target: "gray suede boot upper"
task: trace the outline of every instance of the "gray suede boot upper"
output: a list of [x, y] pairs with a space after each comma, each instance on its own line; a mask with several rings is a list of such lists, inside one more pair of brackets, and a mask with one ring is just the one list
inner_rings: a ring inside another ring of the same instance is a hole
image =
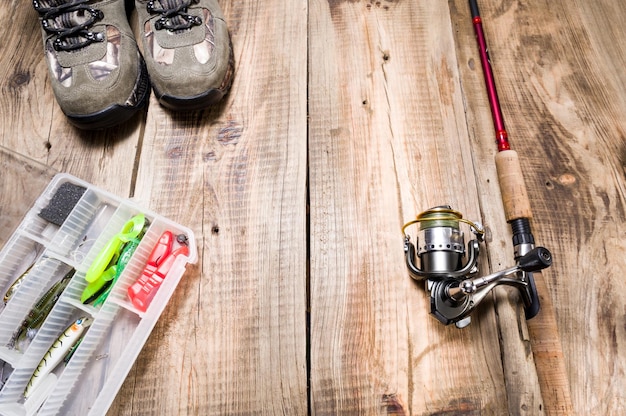
[[149, 83], [144, 63], [139, 53], [135, 39], [128, 23], [124, 0], [91, 1], [87, 0], [36, 0], [32, 3], [39, 14], [42, 27], [44, 49], [49, 69], [52, 87], [58, 103], [65, 114], [74, 125], [81, 128], [94, 129], [110, 127], [126, 120], [145, 104], [149, 94]]
[[141, 38], [141, 48], [146, 62], [154, 92], [163, 106], [177, 110], [196, 109], [205, 107], [219, 101], [228, 90], [232, 81], [234, 67], [232, 49], [228, 30], [221, 10], [216, 0], [135, 0], [138, 17], [138, 33]]

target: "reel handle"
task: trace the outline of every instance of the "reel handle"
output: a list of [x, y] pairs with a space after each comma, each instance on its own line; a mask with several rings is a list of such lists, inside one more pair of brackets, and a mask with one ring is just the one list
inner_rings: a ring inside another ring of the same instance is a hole
[[536, 272], [544, 269], [552, 265], [552, 256], [549, 250], [543, 247], [536, 247], [527, 253], [518, 260], [518, 265], [521, 270], [525, 272]]

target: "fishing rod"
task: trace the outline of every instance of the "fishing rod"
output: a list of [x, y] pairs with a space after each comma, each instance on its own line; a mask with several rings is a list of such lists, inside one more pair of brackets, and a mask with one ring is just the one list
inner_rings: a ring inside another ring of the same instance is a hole
[[[479, 276], [478, 261], [484, 231], [481, 224], [464, 219], [461, 213], [446, 205], [434, 207], [418, 215], [416, 219], [405, 224], [403, 228], [406, 263], [413, 278], [425, 281], [431, 298], [431, 313], [445, 325], [454, 323], [458, 328], [463, 328], [471, 322], [470, 314], [497, 285], [508, 285], [518, 289], [523, 299], [526, 319], [531, 319], [539, 313], [540, 305], [534, 274], [551, 265], [552, 255], [545, 247], [536, 247], [530, 227], [531, 210], [517, 153], [511, 150], [491, 68], [485, 39], [476, 1], [470, 0], [470, 4], [496, 136], [498, 151], [496, 163], [506, 219], [512, 226], [515, 266], [486, 276]], [[406, 231], [408, 226], [419, 224], [418, 244], [416, 248]], [[459, 229], [462, 223], [467, 224], [476, 238], [470, 241], [465, 250], [464, 233]]]
[[[490, 61], [477, 0], [468, 0], [479, 51], [482, 68], [495, 131], [498, 150], [495, 159], [506, 219], [512, 228], [515, 259], [519, 259], [535, 244], [530, 225], [532, 215], [530, 204], [517, 153], [510, 148]], [[569, 383], [565, 367], [554, 307], [548, 293], [548, 289], [541, 273], [528, 273], [529, 283], [534, 286], [533, 290], [536, 296], [538, 290], [545, 295], [541, 297], [543, 312], [538, 315], [539, 301], [536, 305], [537, 310], [526, 308], [527, 324], [537, 372], [538, 379], [544, 402], [545, 413], [549, 415], [558, 414], [569, 415], [573, 413]]]
[[[572, 414], [572, 407], [568, 380], [553, 306], [549, 296], [541, 296], [541, 303], [539, 293], [547, 294], [547, 287], [540, 271], [552, 265], [552, 255], [545, 247], [536, 247], [530, 224], [532, 213], [518, 154], [511, 149], [498, 96], [478, 6], [476, 0], [469, 0], [472, 20], [475, 31], [494, 128], [498, 153], [494, 156], [506, 221], [511, 225], [516, 266], [484, 276], [479, 276], [478, 261], [484, 230], [481, 224], [464, 219], [461, 213], [446, 205], [438, 206], [423, 212], [403, 226], [405, 259], [409, 271], [414, 279], [426, 282], [426, 288], [430, 295], [431, 312], [438, 320], [447, 325], [453, 323], [460, 329], [471, 323], [470, 314], [477, 306], [496, 286], [507, 285], [518, 289], [523, 301], [538, 378], [547, 414]], [[419, 226], [416, 249], [406, 228], [415, 224]], [[461, 224], [468, 226], [475, 238], [468, 242], [466, 250]]]

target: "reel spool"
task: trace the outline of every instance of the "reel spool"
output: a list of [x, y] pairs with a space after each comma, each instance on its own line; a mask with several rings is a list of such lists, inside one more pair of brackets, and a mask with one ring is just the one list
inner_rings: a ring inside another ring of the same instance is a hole
[[[496, 285], [508, 285], [518, 288], [524, 301], [527, 319], [533, 318], [539, 310], [539, 302], [532, 273], [551, 266], [552, 257], [549, 251], [542, 247], [524, 246], [525, 254], [518, 257], [516, 266], [482, 277], [478, 277], [478, 260], [480, 252], [480, 245], [484, 240], [484, 230], [481, 224], [464, 219], [461, 213], [448, 206], [437, 206], [419, 214], [416, 219], [405, 224], [402, 229], [404, 236], [404, 249], [407, 266], [412, 277], [416, 280], [426, 282], [426, 288], [430, 293], [431, 313], [445, 325], [453, 323], [461, 329], [471, 322], [470, 314]], [[419, 223], [418, 239], [415, 247], [406, 231], [407, 227]], [[475, 238], [469, 241], [466, 249], [464, 235], [460, 228], [461, 223], [468, 225]]]

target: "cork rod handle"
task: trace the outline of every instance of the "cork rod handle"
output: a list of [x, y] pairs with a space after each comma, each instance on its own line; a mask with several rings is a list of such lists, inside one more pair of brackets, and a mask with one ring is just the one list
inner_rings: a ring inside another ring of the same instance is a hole
[[526, 188], [523, 177], [518, 155], [514, 150], [506, 150], [496, 153], [495, 160], [499, 183], [501, 191], [505, 214], [507, 222], [520, 218], [532, 218], [532, 213]]
[[[536, 271], [533, 275], [540, 301], [542, 311], [533, 318], [527, 321], [532, 349], [544, 403], [544, 410], [546, 415], [572, 415], [573, 411], [570, 389], [554, 307], [545, 281], [542, 273]], [[504, 150], [496, 154], [495, 160], [505, 213], [507, 222], [521, 218], [532, 218], [531, 208], [518, 156], [514, 150]]]

